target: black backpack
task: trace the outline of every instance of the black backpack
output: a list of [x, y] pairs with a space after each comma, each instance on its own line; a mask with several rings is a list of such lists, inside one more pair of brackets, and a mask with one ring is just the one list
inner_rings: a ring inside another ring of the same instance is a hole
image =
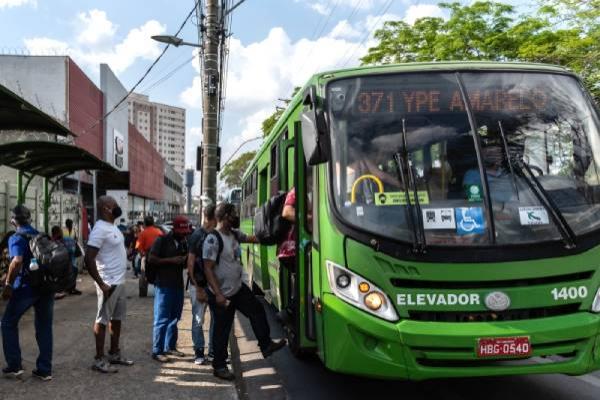
[[259, 208], [258, 208], [254, 218], [254, 234], [262, 245], [274, 245], [280, 243], [291, 227], [291, 223], [282, 216], [283, 209], [287, 195], [287, 192], [281, 192], [274, 196]]
[[[145, 275], [147, 282], [154, 285], [156, 281], [158, 269], [158, 266], [152, 263], [148, 262], [148, 256], [146, 256]], [[159, 257], [163, 257], [164, 255], [165, 246], [168, 244], [168, 240], [174, 240], [172, 233], [172, 231], [166, 235], [163, 235], [156, 238], [155, 245], [158, 241], [159, 250], [159, 254], [154, 254]], [[182, 252], [187, 255], [187, 248]], [[152, 251], [150, 249], [149, 255]]]
[[62, 292], [72, 287], [74, 278], [72, 269], [71, 258], [65, 244], [59, 241], [54, 241], [46, 234], [40, 233], [36, 235], [24, 234], [18, 234], [28, 241], [32, 255], [37, 261], [40, 268], [34, 271], [29, 271], [29, 281], [32, 288], [40, 292]]

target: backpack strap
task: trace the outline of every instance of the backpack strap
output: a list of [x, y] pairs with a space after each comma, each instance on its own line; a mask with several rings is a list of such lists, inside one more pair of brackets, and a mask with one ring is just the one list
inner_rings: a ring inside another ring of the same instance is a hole
[[218, 241], [218, 247], [219, 245], [217, 257], [215, 264], [218, 264], [222, 253], [223, 252], [224, 244], [222, 236], [219, 231], [215, 229], [210, 233], [214, 234]]

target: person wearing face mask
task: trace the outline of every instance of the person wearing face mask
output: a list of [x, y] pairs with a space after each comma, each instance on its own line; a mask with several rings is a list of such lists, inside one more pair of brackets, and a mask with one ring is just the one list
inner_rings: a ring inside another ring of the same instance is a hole
[[[97, 206], [98, 220], [90, 233], [85, 254], [85, 262], [90, 276], [95, 280], [98, 299], [98, 305], [94, 328], [94, 332], [96, 344], [96, 354], [92, 369], [104, 373], [113, 373], [118, 371], [110, 364], [132, 366], [134, 362], [123, 357], [119, 347], [120, 335], [123, 320], [126, 314], [126, 295], [125, 280], [127, 260], [126, 250], [124, 244], [124, 237], [114, 223], [123, 213], [114, 198], [107, 196], [102, 196], [98, 199]], [[107, 324], [110, 330], [110, 347], [107, 358], [104, 353], [104, 346]]]
[[187, 238], [191, 232], [189, 220], [183, 216], [176, 216], [173, 221], [173, 228], [167, 235], [158, 237], [150, 250], [147, 262], [156, 268], [154, 307], [153, 340], [152, 358], [162, 363], [171, 361], [168, 356], [182, 357], [186, 355], [177, 349], [178, 330], [177, 326], [182, 314], [184, 294], [183, 271], [186, 267], [188, 249]]
[[243, 281], [243, 269], [240, 258], [240, 243], [258, 243], [256, 237], [246, 235], [238, 230], [240, 225], [240, 220], [234, 205], [230, 203], [220, 203], [215, 210], [217, 222], [217, 229], [208, 234], [203, 244], [202, 252], [204, 271], [209, 288], [207, 292], [209, 305], [215, 318], [213, 341], [214, 356], [213, 363], [213, 375], [221, 379], [230, 380], [236, 379], [233, 374], [226, 366], [227, 350], [227, 345], [236, 310], [238, 310], [249, 319], [264, 358], [285, 346], [285, 339], [275, 342], [271, 339], [269, 326], [264, 308], [252, 293], [250, 289]]

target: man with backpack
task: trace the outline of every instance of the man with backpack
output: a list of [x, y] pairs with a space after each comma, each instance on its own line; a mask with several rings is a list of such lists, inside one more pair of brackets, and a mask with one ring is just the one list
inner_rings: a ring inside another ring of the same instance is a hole
[[[97, 207], [98, 220], [95, 224], [87, 242], [87, 249], [85, 253], [85, 263], [91, 276], [96, 283], [96, 288], [98, 299], [98, 307], [94, 327], [94, 332], [96, 344], [96, 354], [92, 369], [102, 373], [113, 373], [118, 372], [111, 364], [131, 366], [134, 362], [123, 358], [119, 346], [121, 328], [126, 312], [126, 295], [125, 280], [127, 259], [123, 236], [118, 228], [114, 225], [114, 221], [123, 214], [115, 199], [109, 196], [102, 196], [98, 199]], [[110, 330], [110, 348], [107, 359], [104, 354], [104, 346], [107, 324]]]
[[[194, 363], [197, 365], [203, 365], [207, 360], [204, 353], [205, 341], [203, 329], [203, 325], [207, 307], [208, 297], [206, 291], [206, 280], [202, 263], [202, 246], [207, 235], [214, 230], [217, 224], [215, 216], [215, 206], [211, 204], [203, 208], [203, 219], [202, 226], [195, 230], [189, 239], [189, 248], [187, 264], [188, 274], [188, 288], [192, 309], [192, 338], [194, 347], [195, 357]], [[214, 358], [213, 347], [214, 317], [211, 310], [211, 318], [209, 332], [208, 360]]]
[[170, 361], [168, 355], [182, 357], [186, 355], [177, 349], [178, 330], [177, 326], [182, 314], [184, 294], [183, 271], [186, 267], [186, 261], [188, 252], [187, 237], [190, 233], [190, 222], [185, 216], [178, 216], [173, 219], [173, 228], [167, 235], [158, 237], [154, 243], [148, 255], [147, 268], [149, 282], [155, 284], [153, 338], [152, 358], [162, 363]]
[[222, 203], [217, 206], [215, 213], [218, 224], [216, 229], [207, 236], [203, 244], [203, 262], [204, 270], [209, 287], [208, 295], [209, 303], [215, 317], [214, 336], [214, 344], [213, 375], [221, 379], [230, 380], [236, 379], [233, 374], [226, 366], [227, 345], [236, 309], [249, 318], [264, 358], [285, 346], [285, 339], [274, 343], [270, 336], [270, 330], [264, 308], [252, 293], [250, 289], [242, 280], [243, 269], [239, 255], [240, 243], [258, 243], [256, 238], [234, 230], [239, 229], [240, 220], [234, 205], [230, 203]]
[[9, 238], [9, 255], [11, 259], [9, 269], [2, 294], [2, 298], [8, 301], [1, 323], [3, 349], [7, 365], [3, 370], [4, 375], [9, 377], [20, 378], [24, 373], [19, 342], [18, 323], [25, 312], [33, 306], [35, 313], [35, 324], [36, 338], [40, 353], [36, 362], [36, 369], [32, 371], [32, 375], [44, 381], [52, 380], [52, 350], [53, 344], [52, 333], [54, 294], [50, 291], [43, 291], [32, 288], [31, 273], [40, 267], [36, 262], [32, 262], [33, 256], [29, 244], [28, 237], [36, 236], [38, 232], [31, 225], [31, 213], [24, 205], [18, 205], [11, 212], [11, 222], [16, 228], [16, 233]]

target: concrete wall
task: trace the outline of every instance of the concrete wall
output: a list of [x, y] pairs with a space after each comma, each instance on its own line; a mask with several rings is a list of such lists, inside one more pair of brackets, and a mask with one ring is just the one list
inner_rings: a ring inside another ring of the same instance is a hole
[[63, 56], [20, 56], [0, 55], [0, 83], [13, 91], [46, 113], [66, 124], [68, 120], [67, 99], [67, 72], [68, 58]]
[[130, 192], [136, 195], [150, 199], [158, 200], [162, 200], [163, 196], [163, 161], [160, 155], [133, 125], [129, 124], [129, 146], [128, 150], [129, 158]]
[[[112, 165], [119, 170], [124, 171], [129, 170], [128, 153], [129, 142], [128, 135], [128, 111], [126, 100], [119, 108], [110, 114], [104, 121], [104, 160]], [[100, 64], [100, 71], [101, 89], [103, 93], [104, 107], [105, 113], [111, 111], [114, 107], [127, 93], [127, 91], [107, 64]], [[122, 153], [118, 154], [121, 149]]]

